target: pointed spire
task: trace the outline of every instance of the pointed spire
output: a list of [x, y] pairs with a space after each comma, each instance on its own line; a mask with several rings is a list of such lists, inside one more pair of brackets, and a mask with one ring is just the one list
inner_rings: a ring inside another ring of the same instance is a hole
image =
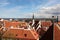
[[34, 15], [33, 13], [32, 20], [32, 26], [35, 24]]
[[34, 20], [34, 13], [32, 17]]

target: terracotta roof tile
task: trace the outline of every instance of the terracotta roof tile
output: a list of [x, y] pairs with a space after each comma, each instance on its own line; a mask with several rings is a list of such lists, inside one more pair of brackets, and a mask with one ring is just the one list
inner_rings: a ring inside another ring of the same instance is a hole
[[17, 26], [23, 27], [27, 27], [27, 23], [26, 22], [22, 22], [18, 21], [18, 22], [15, 21], [11, 22], [7, 20], [4, 20], [4, 25], [6, 28], [10, 28], [12, 26], [15, 28], [19, 27]]
[[54, 40], [60, 40], [60, 29], [56, 26], [58, 25], [54, 25]]
[[60, 22], [57, 23], [60, 24]]
[[52, 22], [50, 21], [42, 21], [41, 24], [42, 22], [42, 26], [44, 26], [48, 27], [52, 25]]
[[4, 37], [12, 38], [16, 38], [27, 39], [37, 39], [38, 37], [38, 33], [37, 35], [36, 31], [32, 30], [22, 29], [11, 29], [7, 31], [3, 36]]
[[9, 20], [4, 20], [4, 25], [7, 29], [8, 28], [11, 26], [11, 22], [7, 21]]

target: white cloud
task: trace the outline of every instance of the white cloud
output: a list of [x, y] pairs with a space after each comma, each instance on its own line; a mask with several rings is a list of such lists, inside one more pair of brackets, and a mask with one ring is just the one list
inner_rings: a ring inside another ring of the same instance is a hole
[[0, 7], [2, 7], [8, 5], [10, 3], [0, 3]]
[[[47, 18], [53, 16], [60, 16], [60, 4], [57, 4], [49, 7], [40, 7], [40, 9], [38, 9], [38, 10], [34, 12], [36, 18], [37, 17], [41, 18], [42, 17]], [[30, 17], [34, 14], [32, 13], [27, 14], [29, 13], [25, 14], [25, 15], [29, 17], [30, 15]]]
[[11, 3], [7, 2], [7, 0], [0, 0], [0, 7], [6, 6], [7, 5]]
[[[32, 9], [33, 9], [33, 11], [25, 14], [23, 13], [23, 14], [21, 13], [21, 9], [24, 9], [25, 8], [25, 6], [17, 6], [9, 9], [6, 9], [6, 8], [0, 8], [0, 17], [30, 17], [31, 18], [34, 12], [35, 17], [38, 17], [41, 18], [41, 17], [48, 18], [48, 17], [51, 17], [52, 15], [54, 15], [56, 16], [59, 15], [60, 16], [60, 4], [56, 4], [52, 6], [48, 6], [55, 3], [56, 2], [56, 0], [55, 1], [54, 0], [52, 1], [52, 0], [50, 0], [46, 4], [39, 5], [35, 7], [35, 4], [32, 4]], [[4, 0], [0, 2], [0, 7], [5, 6], [9, 4], [9, 2], [7, 2], [7, 0]], [[22, 15], [20, 15], [20, 12]], [[31, 0], [32, 2], [33, 3], [33, 1]], [[34, 9], [36, 9], [34, 10]], [[35, 11], [36, 10], [36, 11]]]
[[43, 7], [39, 10], [41, 10], [45, 13], [51, 13], [49, 14], [53, 13], [51, 14], [56, 13], [60, 13], [60, 4], [58, 4], [53, 6], [47, 7]]
[[[21, 13], [21, 9], [27, 8], [24, 6], [17, 6], [9, 9], [5, 8], [0, 8], [0, 17], [5, 18], [9, 18], [13, 17], [14, 18], [19, 17], [17, 18], [21, 17], [25, 16]], [[22, 15], [23, 15], [24, 16], [22, 16]]]

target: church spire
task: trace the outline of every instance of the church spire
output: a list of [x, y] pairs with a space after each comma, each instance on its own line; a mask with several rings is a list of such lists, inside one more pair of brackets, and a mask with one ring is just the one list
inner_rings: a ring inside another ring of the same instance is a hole
[[32, 26], [34, 26], [35, 22], [34, 18], [34, 14], [33, 13], [32, 20]]
[[34, 13], [32, 17], [34, 20]]

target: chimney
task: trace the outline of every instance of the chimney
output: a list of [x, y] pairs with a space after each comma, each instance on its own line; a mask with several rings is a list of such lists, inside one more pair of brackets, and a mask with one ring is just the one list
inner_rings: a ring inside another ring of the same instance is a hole
[[58, 15], [57, 17], [57, 23], [58, 21]]
[[51, 17], [54, 18], [54, 16]]

